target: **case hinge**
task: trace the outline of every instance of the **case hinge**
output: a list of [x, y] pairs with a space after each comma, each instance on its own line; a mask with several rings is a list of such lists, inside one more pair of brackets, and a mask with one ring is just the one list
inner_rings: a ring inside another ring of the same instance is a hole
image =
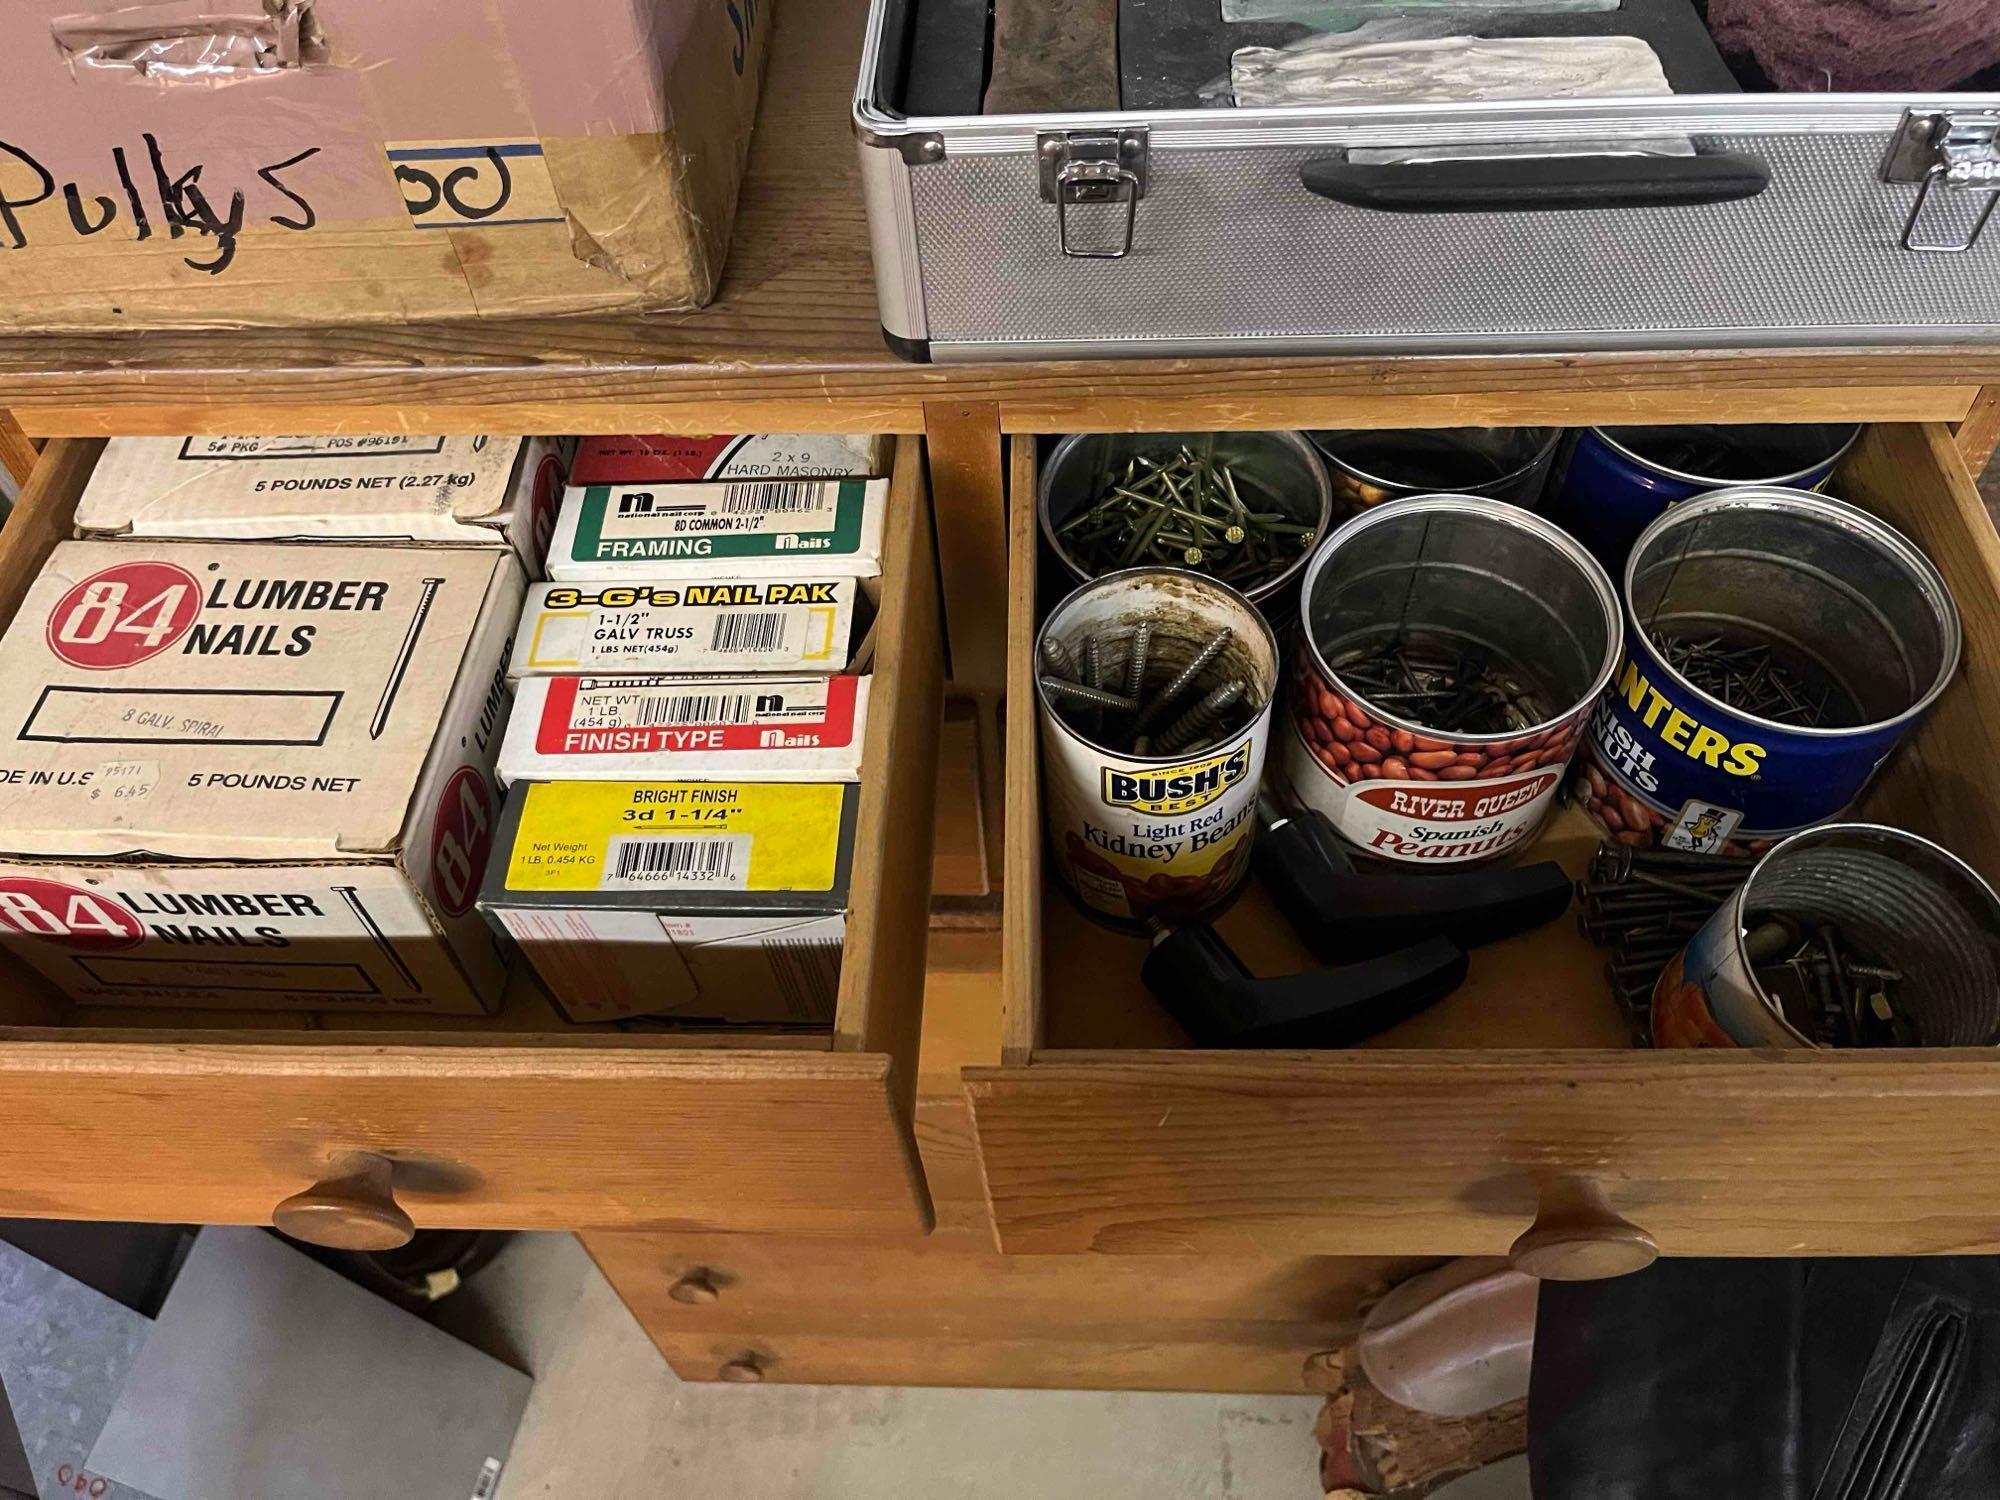
[[[1133, 249], [1138, 201], [1145, 196], [1147, 181], [1147, 131], [1142, 127], [1128, 127], [1115, 132], [1044, 132], [1037, 137], [1041, 197], [1058, 207], [1059, 244], [1064, 257], [1120, 259]], [[1071, 208], [1112, 204], [1123, 207], [1103, 248], [1088, 248], [1072, 237]]]
[[[1902, 233], [1903, 249], [1928, 253], [1964, 253], [1976, 245], [2000, 202], [2000, 111], [1955, 110], [1943, 112], [1911, 112], [1903, 119], [1882, 172], [1886, 182], [1921, 184]], [[1983, 200], [1965, 233], [1942, 239], [1919, 238], [1919, 226], [1939, 186], [1947, 190], [1940, 202], [1950, 202], [1962, 224], [1974, 199]]]

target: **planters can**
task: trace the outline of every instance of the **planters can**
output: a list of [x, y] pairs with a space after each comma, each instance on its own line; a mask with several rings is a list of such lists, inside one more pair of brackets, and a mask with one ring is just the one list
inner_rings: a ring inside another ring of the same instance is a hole
[[1035, 642], [1038, 665], [1050, 640], [1081, 660], [1087, 640], [1096, 639], [1116, 674], [1142, 621], [1149, 626], [1153, 681], [1184, 668], [1223, 629], [1231, 640], [1203, 681], [1244, 680], [1248, 720], [1221, 740], [1182, 754], [1138, 755], [1097, 742], [1065, 721], [1038, 680], [1044, 796], [1049, 841], [1059, 872], [1087, 909], [1114, 922], [1183, 921], [1223, 904], [1247, 875], [1278, 674], [1277, 640], [1257, 609], [1236, 590], [1186, 570], [1146, 570], [1112, 573], [1075, 591], [1050, 614]]
[[[1621, 659], [1621, 614], [1610, 578], [1578, 543], [1544, 518], [1503, 502], [1472, 496], [1428, 496], [1363, 511], [1328, 538], [1309, 566], [1280, 762], [1284, 782], [1295, 801], [1324, 813], [1345, 842], [1364, 856], [1411, 868], [1458, 867], [1510, 858], [1537, 836], [1556, 804], [1561, 783], [1591, 712]], [[1477, 654], [1525, 690], [1516, 698], [1521, 726], [1499, 734], [1448, 734], [1401, 716], [1343, 678], [1338, 666], [1392, 643], [1412, 640]]]
[[[1857, 507], [1804, 491], [1758, 488], [1722, 491], [1674, 507], [1644, 532], [1625, 569], [1626, 657], [1596, 716], [1570, 795], [1612, 838], [1627, 845], [1749, 857], [1760, 855], [1790, 833], [1835, 819], [1854, 802], [1877, 767], [1943, 690], [1960, 661], [1961, 625], [1947, 586], [1931, 562], [1903, 535]], [[1834, 706], [1821, 728], [1795, 727], [1741, 711], [1695, 686], [1660, 654], [1659, 634], [1782, 647]]]
[[1760, 984], [1745, 946], [1750, 928], [1765, 915], [1782, 912], [1806, 929], [1828, 924], [1905, 977], [1897, 984], [1897, 1008], [1912, 1024], [1916, 1046], [1990, 1046], [2000, 1041], [2000, 902], [1983, 878], [1946, 850], [1915, 835], [1878, 825], [1831, 825], [1793, 836], [1769, 852], [1660, 976], [1650, 1009], [1655, 1047], [1812, 1047], [1817, 1044], [1786, 1020], [1779, 1001]]
[[1719, 426], [1590, 428], [1578, 432], [1551, 490], [1550, 513], [1617, 575], [1641, 533], [1674, 503], [1725, 488], [1751, 486], [1815, 490], [1825, 483], [1858, 439], [1861, 427], [1848, 425]]

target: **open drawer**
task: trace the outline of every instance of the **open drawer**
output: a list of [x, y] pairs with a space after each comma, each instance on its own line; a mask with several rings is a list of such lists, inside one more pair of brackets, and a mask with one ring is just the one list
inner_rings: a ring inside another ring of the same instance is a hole
[[[1988, 1167], [2000, 1134], [2000, 1053], [1971, 1051], [1709, 1052], [1635, 1050], [1603, 976], [1603, 960], [1568, 920], [1472, 954], [1471, 980], [1447, 1001], [1356, 1050], [1336, 1052], [1196, 1052], [1138, 982], [1144, 943], [1094, 926], [1044, 872], [1031, 654], [1035, 617], [1034, 444], [1024, 439], [1013, 451], [1003, 1065], [966, 1070], [983, 1168], [1002, 1248], [1037, 1253], [1491, 1254], [1505, 1252], [1544, 1208], [1579, 1190], [1608, 1201], [1571, 1232], [1609, 1244], [1638, 1226], [1670, 1254], [1870, 1254], [2000, 1250], [2000, 1184]], [[2000, 787], [1990, 771], [2000, 724], [2000, 544], [1946, 429], [1892, 424], [1869, 429], [1831, 489], [1897, 525], [1928, 551], [1955, 591], [1967, 635], [1961, 675], [1871, 789], [1864, 813], [1935, 837], [1990, 874], [2000, 873]], [[1254, 885], [1218, 925], [1255, 973], [1290, 973], [1313, 963]], [[1566, 811], [1535, 851], [1581, 868], [1596, 840], [1581, 816]]]
[[[459, 1019], [65, 1008], [13, 965], [0, 978], [0, 1215], [267, 1223], [280, 1201], [321, 1184], [305, 1205], [336, 1234], [360, 1224], [511, 1227], [637, 1227], [826, 1232], [921, 1232], [930, 1218], [912, 1139], [916, 1053], [924, 978], [941, 702], [941, 638], [930, 510], [918, 440], [904, 437], [896, 453], [845, 950], [832, 1032], [818, 1035], [641, 1031], [566, 1023], [534, 982], [518, 972], [498, 1016]], [[102, 445], [93, 439], [52, 441], [0, 539], [0, 618], [11, 617], [51, 547], [70, 532], [73, 507]]]

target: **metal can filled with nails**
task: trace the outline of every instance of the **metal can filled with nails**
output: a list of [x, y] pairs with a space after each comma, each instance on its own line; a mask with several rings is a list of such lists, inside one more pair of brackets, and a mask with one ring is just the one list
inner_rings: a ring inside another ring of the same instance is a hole
[[1594, 705], [1620, 659], [1621, 617], [1611, 579], [1580, 544], [1545, 519], [1511, 504], [1479, 497], [1439, 494], [1364, 510], [1329, 537], [1309, 565], [1279, 765], [1292, 798], [1325, 814], [1348, 845], [1367, 857], [1410, 868], [1455, 868], [1509, 858], [1534, 839], [1553, 810], [1563, 776]]
[[1079, 583], [1125, 568], [1178, 567], [1219, 579], [1242, 593], [1282, 624], [1293, 610], [1298, 578], [1317, 539], [1328, 532], [1333, 494], [1324, 465], [1301, 433], [1285, 431], [1076, 434], [1057, 442], [1042, 469], [1038, 497], [1039, 522], [1046, 544], [1066, 574]]
[[1247, 874], [1278, 673], [1278, 645], [1269, 625], [1244, 596], [1226, 585], [1181, 569], [1134, 569], [1108, 575], [1074, 591], [1048, 615], [1034, 646], [1042, 750], [1043, 794], [1051, 850], [1063, 878], [1088, 910], [1116, 922], [1185, 921], [1227, 901]]
[[1826, 483], [1858, 440], [1862, 428], [1856, 425], [1761, 425], [1715, 424], [1702, 426], [1589, 428], [1574, 433], [1550, 490], [1549, 514], [1595, 553], [1616, 576], [1645, 527], [1673, 504], [1721, 489], [1752, 486], [1817, 490]]
[[1835, 819], [1854, 803], [1874, 771], [1948, 684], [1960, 660], [1961, 626], [1949, 588], [1917, 546], [1877, 518], [1841, 501], [1806, 491], [1758, 487], [1720, 491], [1683, 503], [1654, 521], [1635, 546], [1625, 568], [1626, 650], [1618, 677], [1597, 711], [1571, 787], [1571, 796], [1617, 843], [1755, 858], [1793, 832]]
[[1650, 1021], [1653, 1044], [1660, 1047], [1990, 1047], [2000, 1042], [2000, 898], [1980, 875], [1935, 843], [1900, 830], [1866, 824], [1834, 824], [1798, 833], [1771, 850], [1667, 966], [1654, 988]]

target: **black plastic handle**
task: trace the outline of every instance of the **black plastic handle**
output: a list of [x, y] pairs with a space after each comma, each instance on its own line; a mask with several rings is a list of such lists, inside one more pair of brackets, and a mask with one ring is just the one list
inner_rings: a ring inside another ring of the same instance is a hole
[[1357, 872], [1324, 815], [1309, 809], [1287, 817], [1264, 805], [1269, 822], [1253, 844], [1253, 870], [1298, 935], [1323, 962], [1353, 962], [1441, 935], [1469, 948], [1503, 939], [1555, 920], [1570, 906], [1573, 886], [1559, 864], [1551, 861], [1516, 867], [1448, 873], [1372, 874]]
[[1757, 197], [1771, 184], [1768, 167], [1754, 158], [1728, 152], [1685, 156], [1625, 154], [1499, 157], [1359, 164], [1343, 156], [1307, 160], [1301, 167], [1302, 184], [1313, 194], [1349, 205], [1385, 213], [1434, 214], [1628, 209], [1716, 204]]
[[1335, 1048], [1349, 1046], [1417, 1014], [1458, 988], [1467, 975], [1468, 959], [1462, 948], [1444, 939], [1433, 939], [1389, 955], [1341, 967], [1269, 978], [1256, 978], [1210, 925], [1194, 921], [1159, 937], [1141, 967], [1142, 980], [1199, 1048]]

